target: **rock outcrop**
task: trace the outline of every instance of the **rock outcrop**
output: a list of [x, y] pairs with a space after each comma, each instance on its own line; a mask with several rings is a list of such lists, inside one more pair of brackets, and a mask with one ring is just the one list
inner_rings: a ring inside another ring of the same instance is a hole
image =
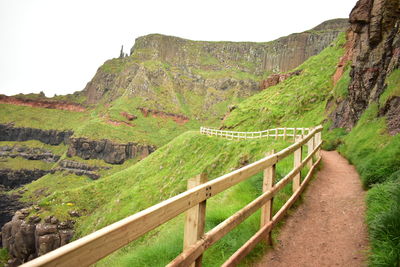
[[[400, 59], [400, 2], [397, 0], [359, 0], [350, 15], [350, 28], [347, 34], [347, 49], [351, 51], [345, 53], [349, 56], [348, 60], [351, 60], [350, 83], [348, 89], [348, 97], [342, 101], [336, 102], [337, 108], [331, 115], [333, 122], [333, 127], [343, 127], [349, 129], [353, 127], [369, 104], [377, 101], [386, 88], [385, 80], [388, 74], [399, 67]], [[392, 132], [396, 132], [398, 128], [398, 116], [394, 115], [398, 109], [396, 106], [397, 100], [393, 99], [385, 105], [388, 107], [381, 107], [381, 114], [389, 117], [389, 126]]]
[[119, 144], [106, 139], [100, 140], [91, 140], [87, 138], [71, 138], [67, 154], [70, 157], [74, 156], [78, 156], [86, 160], [89, 159], [101, 159], [110, 164], [122, 164], [126, 160], [132, 158], [139, 157], [143, 158], [147, 156], [151, 153], [155, 151], [156, 147], [149, 145], [143, 145], [135, 143]]
[[274, 86], [293, 76], [297, 76], [301, 74], [302, 70], [298, 70], [296, 71], [283, 74], [271, 74], [267, 79], [262, 81], [260, 86], [262, 90], [263, 90], [269, 87]]
[[100, 176], [96, 171], [103, 169], [111, 169], [108, 167], [103, 167], [93, 166], [79, 162], [74, 161], [70, 160], [63, 160], [59, 162], [59, 167], [54, 170], [58, 170], [65, 171], [75, 174], [79, 176], [84, 175], [85, 175], [94, 180], [95, 180], [101, 177]]
[[30, 214], [30, 209], [23, 209], [16, 212], [11, 221], [5, 224], [2, 228], [2, 246], [7, 249], [11, 258], [8, 263], [8, 266], [17, 266], [39, 256], [43, 255], [68, 243], [72, 238], [74, 233], [73, 228], [73, 222], [69, 221], [59, 222], [59, 220], [53, 216], [46, 217], [43, 222], [36, 216], [26, 217]]
[[[2, 188], [0, 186], [0, 230], [3, 226], [3, 225], [11, 220], [15, 212], [20, 209], [24, 208], [27, 204], [19, 201], [20, 196], [16, 194], [5, 194]], [[1, 246], [1, 241], [0, 244]]]
[[27, 184], [33, 181], [38, 179], [43, 176], [49, 173], [53, 173], [55, 171], [53, 170], [48, 170], [32, 169], [34, 170], [26, 169], [20, 169], [16, 170], [10, 169], [0, 169], [0, 185], [2, 185], [8, 190], [20, 187], [22, 185]]
[[42, 148], [33, 148], [25, 146], [13, 145], [15, 146], [0, 146], [0, 158], [2, 157], [4, 158], [9, 157], [13, 158], [17, 157], [21, 157], [30, 160], [41, 160], [47, 162], [57, 162], [60, 158], [60, 156], [54, 154], [50, 151]]
[[210, 107], [220, 102], [229, 101], [229, 96], [234, 95], [244, 98], [259, 92], [259, 85], [264, 74], [270, 72], [285, 72], [299, 65], [311, 56], [316, 55], [331, 43], [337, 36], [341, 32], [347, 28], [348, 22], [344, 19], [335, 19], [324, 23], [306, 32], [293, 34], [270, 42], [261, 43], [241, 42], [215, 42], [193, 41], [176, 37], [157, 34], [153, 34], [137, 38], [129, 57], [119, 58], [107, 61], [97, 72], [93, 79], [88, 83], [84, 90], [87, 97], [87, 103], [94, 104], [105, 98], [109, 101], [117, 98], [122, 95], [143, 99], [144, 103], [151, 101], [152, 106], [146, 107], [167, 112], [179, 113], [183, 110], [167, 110], [170, 106], [164, 105], [158, 101], [160, 97], [159, 92], [163, 89], [162, 97], [177, 106], [182, 105], [189, 106], [197, 104], [189, 97], [185, 97], [185, 92], [189, 91], [196, 96], [195, 100], [204, 99], [203, 111], [208, 111]]
[[10, 104], [22, 106], [26, 106], [44, 108], [64, 110], [81, 112], [85, 111], [85, 107], [79, 104], [67, 102], [65, 101], [61, 101], [42, 99], [34, 99], [19, 97], [0, 95], [0, 104]]
[[182, 125], [183, 124], [187, 123], [189, 120], [190, 119], [186, 116], [179, 114], [170, 113], [161, 111], [144, 108], [138, 108], [142, 113], [144, 117], [148, 117], [150, 115], [154, 117], [171, 119], [177, 123]]
[[62, 143], [67, 144], [69, 139], [69, 137], [73, 135], [72, 131], [43, 130], [38, 128], [16, 127], [12, 124], [0, 124], [0, 141], [20, 141], [37, 140], [43, 143], [53, 145], [58, 145]]

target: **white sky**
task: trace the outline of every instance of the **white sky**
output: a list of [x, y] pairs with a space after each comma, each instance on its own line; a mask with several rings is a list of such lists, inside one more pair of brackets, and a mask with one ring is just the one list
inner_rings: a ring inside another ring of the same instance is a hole
[[296, 32], [301, 32], [311, 28], [328, 19], [348, 17], [357, 0], [245, 0], [241, 1], [231, 0], [204, 0], [200, 1], [182, 0], [108, 0], [0, 0], [0, 93], [9, 95], [44, 91], [47, 96], [69, 93], [83, 89], [93, 76], [100, 65], [108, 59], [118, 57], [122, 43], [125, 51], [129, 53], [136, 37], [153, 33], [159, 33], [197, 40], [222, 41], [269, 41]]

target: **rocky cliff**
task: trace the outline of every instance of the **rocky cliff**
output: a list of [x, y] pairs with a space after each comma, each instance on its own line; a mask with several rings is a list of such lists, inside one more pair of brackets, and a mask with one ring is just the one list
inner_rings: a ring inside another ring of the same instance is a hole
[[147, 156], [151, 153], [155, 151], [156, 147], [149, 145], [143, 145], [135, 143], [119, 144], [106, 139], [97, 141], [84, 138], [71, 138], [70, 143], [67, 154], [70, 157], [74, 156], [78, 156], [86, 160], [89, 159], [101, 159], [108, 163], [113, 164], [122, 164], [126, 160], [132, 158], [139, 157], [143, 158]]
[[74, 133], [71, 131], [44, 130], [37, 128], [19, 127], [15, 127], [11, 124], [0, 124], [0, 141], [18, 141], [37, 140], [42, 142], [46, 144], [54, 145], [58, 145], [62, 143], [67, 144], [70, 136]]
[[2, 228], [2, 246], [8, 250], [11, 258], [8, 262], [8, 266], [11, 267], [17, 266], [32, 259], [45, 254], [57, 248], [66, 244], [71, 240], [74, 233], [73, 228], [73, 221], [69, 220], [61, 222], [53, 216], [46, 217], [42, 223], [40, 218], [36, 216], [27, 217], [31, 211], [30, 209], [23, 209], [16, 212], [11, 221], [5, 224]]
[[[385, 90], [387, 86], [385, 82], [388, 75], [395, 69], [399, 67], [400, 61], [400, 2], [397, 0], [359, 0], [350, 15], [350, 28], [347, 34], [347, 40], [345, 60], [351, 62], [350, 81], [348, 88], [348, 96], [343, 100], [337, 100], [335, 110], [331, 115], [333, 122], [333, 127], [343, 127], [348, 129], [353, 127], [369, 104], [373, 102], [378, 103], [379, 98]], [[400, 131], [400, 122], [399, 118], [400, 108], [400, 100], [398, 96], [393, 96], [380, 107], [382, 117], [387, 115], [388, 121], [389, 131], [393, 133]]]
[[221, 113], [215, 107], [218, 103], [231, 102], [235, 98], [244, 98], [254, 94], [260, 90], [260, 82], [272, 72], [285, 72], [297, 66], [309, 57], [318, 53], [326, 47], [337, 37], [338, 33], [344, 31], [348, 25], [347, 19], [336, 19], [324, 23], [306, 32], [293, 34], [270, 42], [262, 43], [240, 42], [215, 42], [193, 41], [175, 37], [156, 34], [149, 35], [138, 38], [131, 50], [131, 56], [110, 60], [101, 66], [94, 77], [87, 85], [84, 90], [89, 104], [95, 104], [102, 100], [108, 102], [121, 96], [135, 97], [142, 107], [154, 109], [166, 112], [179, 113], [198, 118], [209, 112], [214, 115]]

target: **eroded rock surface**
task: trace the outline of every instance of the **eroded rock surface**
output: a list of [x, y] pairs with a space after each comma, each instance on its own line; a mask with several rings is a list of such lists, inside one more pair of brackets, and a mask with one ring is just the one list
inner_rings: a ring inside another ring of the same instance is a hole
[[101, 159], [108, 163], [113, 164], [122, 164], [126, 160], [132, 158], [139, 157], [143, 158], [147, 156], [151, 153], [155, 151], [155, 147], [151, 145], [144, 145], [135, 143], [119, 144], [106, 139], [100, 140], [91, 140], [87, 138], [71, 138], [70, 143], [67, 154], [70, 157], [74, 156], [78, 156], [84, 159]]
[[50, 151], [42, 148], [33, 148], [25, 146], [13, 145], [15, 146], [0, 146], [0, 157], [12, 157], [10, 158], [20, 157], [24, 158], [28, 160], [41, 160], [47, 162], [57, 162], [60, 158], [60, 156], [54, 154]]
[[[349, 59], [352, 62], [350, 74], [351, 80], [348, 89], [348, 97], [342, 101], [337, 102], [337, 108], [331, 115], [333, 122], [333, 127], [343, 127], [349, 129], [353, 127], [367, 107], [369, 103], [377, 101], [386, 88], [385, 81], [387, 75], [395, 69], [399, 67], [400, 57], [400, 2], [397, 0], [359, 0], [350, 15], [350, 29], [348, 33], [348, 47], [351, 51]], [[380, 107], [390, 113], [383, 112], [382, 115], [388, 115], [388, 117], [393, 118], [393, 105], [389, 103], [392, 108], [388, 108]], [[396, 120], [390, 119], [389, 124], [392, 132], [397, 130], [393, 128], [397, 125]]]
[[58, 145], [62, 143], [67, 144], [69, 139], [69, 137], [73, 135], [72, 131], [43, 130], [38, 128], [18, 127], [14, 127], [13, 124], [0, 124], [0, 141], [20, 141], [37, 140], [43, 143], [53, 145]]
[[16, 212], [11, 221], [5, 224], [2, 228], [2, 246], [7, 249], [11, 258], [8, 263], [8, 266], [17, 266], [32, 259], [45, 254], [68, 243], [72, 238], [74, 233], [73, 228], [73, 222], [69, 221], [59, 222], [59, 220], [53, 216], [46, 217], [42, 223], [40, 218], [36, 216], [26, 217], [30, 214], [30, 209], [23, 209]]
[[7, 190], [8, 190], [20, 187], [22, 185], [27, 184], [33, 181], [38, 179], [43, 176], [49, 173], [54, 173], [54, 170], [48, 170], [32, 169], [34, 170], [26, 169], [21, 169], [15, 170], [7, 168], [8, 169], [0, 169], [0, 185], [4, 186]]

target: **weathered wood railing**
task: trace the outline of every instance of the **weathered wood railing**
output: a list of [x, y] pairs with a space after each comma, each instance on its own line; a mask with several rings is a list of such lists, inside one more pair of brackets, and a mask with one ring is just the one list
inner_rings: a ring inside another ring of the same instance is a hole
[[[209, 247], [215, 243], [260, 208], [262, 212], [260, 230], [251, 238], [225, 262], [224, 266], [235, 266], [260, 240], [268, 240], [271, 230], [284, 215], [289, 208], [296, 200], [304, 189], [320, 159], [321, 134], [322, 126], [313, 129], [305, 136], [286, 148], [276, 153], [271, 154], [251, 164], [207, 182], [205, 176], [201, 175], [194, 179], [189, 180], [189, 190], [108, 226], [27, 263], [22, 266], [88, 266], [138, 238], [158, 226], [187, 211], [186, 215], [184, 248], [182, 253], [167, 266], [200, 266], [203, 252]], [[253, 201], [208, 232], [204, 234], [206, 200], [260, 172], [264, 172], [263, 193]], [[292, 180], [293, 195], [274, 216], [272, 213], [273, 197]], [[274, 185], [276, 163], [294, 153], [294, 168], [283, 178]], [[301, 180], [301, 171], [306, 165], [310, 168], [305, 178]], [[307, 156], [303, 159], [303, 145], [308, 145]]]
[[229, 131], [210, 128], [202, 127], [200, 129], [200, 133], [212, 136], [218, 136], [233, 140], [234, 139], [246, 139], [269, 138], [273, 138], [278, 139], [278, 137], [282, 137], [284, 139], [291, 136], [294, 140], [300, 136], [302, 137], [306, 135], [310, 132], [310, 128], [277, 128], [260, 131], [254, 132], [249, 132]]

